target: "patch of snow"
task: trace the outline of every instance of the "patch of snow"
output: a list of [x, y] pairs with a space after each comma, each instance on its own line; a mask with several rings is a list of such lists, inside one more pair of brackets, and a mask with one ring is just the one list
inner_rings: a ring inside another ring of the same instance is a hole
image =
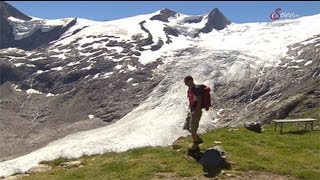
[[81, 56], [89, 57], [90, 56], [95, 53], [91, 52], [84, 53], [80, 51], [79, 54]]
[[81, 63], [79, 62], [81, 61], [76, 61], [78, 62], [71, 62], [68, 64], [66, 65], [69, 66], [73, 66]]
[[123, 58], [118, 58], [120, 59], [112, 59], [113, 62], [120, 62], [124, 60]]
[[19, 67], [25, 64], [26, 63], [15, 63], [14, 65], [15, 67]]
[[10, 48], [0, 49], [1, 54], [2, 53], [8, 53], [8, 54], [12, 53], [16, 53], [23, 54], [27, 52], [21, 49], [15, 48], [8, 47]]
[[15, 17], [10, 16], [9, 18], [8, 16], [8, 20], [13, 21], [22, 22], [26, 22], [24, 20], [15, 18]]
[[293, 62], [295, 62], [299, 63], [305, 61], [304, 59], [299, 59], [297, 60], [293, 60]]
[[53, 68], [51, 69], [55, 71], [60, 71], [64, 68], [60, 66], [59, 67]]
[[135, 66], [132, 66], [128, 64], [127, 66], [129, 71], [133, 71], [137, 69]]
[[43, 70], [37, 70], [36, 74], [40, 74], [44, 72]]
[[14, 84], [12, 84], [13, 87], [15, 91], [17, 91], [21, 92], [22, 90], [17, 88], [19, 87], [18, 86]]
[[36, 61], [41, 60], [46, 58], [44, 57], [37, 57], [35, 58], [30, 58], [29, 61]]
[[104, 80], [105, 79], [110, 77], [113, 73], [114, 72], [109, 72], [104, 74], [103, 75]]
[[95, 116], [91, 114], [87, 116], [89, 117], [89, 119], [95, 118], [93, 117]]
[[128, 83], [129, 82], [133, 80], [133, 78], [129, 78], [126, 82]]
[[48, 97], [58, 96], [60, 94], [55, 94], [49, 93], [45, 96]]
[[79, 70], [90, 70], [92, 68], [92, 64], [90, 64], [90, 65]]
[[66, 59], [67, 58], [64, 53], [59, 53], [61, 54], [50, 56], [53, 57], [60, 59]]
[[224, 110], [225, 109], [220, 109], [216, 112], [218, 113], [216, 114], [220, 116], [221, 114]]
[[303, 51], [303, 49], [298, 52], [298, 56], [300, 56], [300, 55]]
[[93, 78], [93, 79], [97, 79], [99, 77], [100, 73], [97, 73]]
[[15, 67], [19, 67], [24, 65], [28, 67], [35, 67], [35, 65], [31, 64], [19, 63], [15, 63], [14, 65]]
[[306, 66], [310, 64], [312, 64], [312, 61], [311, 60], [307, 62], [303, 65]]
[[42, 94], [42, 92], [40, 92], [34, 89], [29, 89], [25, 92], [27, 92], [27, 94]]
[[119, 65], [115, 66], [115, 69], [121, 69], [122, 67], [122, 65]]
[[162, 41], [165, 41], [167, 39], [166, 36], [165, 31], [164, 33], [163, 28], [159, 28], [159, 27], [163, 27], [163, 22], [161, 21], [157, 21], [147, 20], [145, 24], [144, 22], [144, 27], [149, 30], [149, 31], [152, 35], [153, 36], [153, 40], [156, 44], [158, 40], [158, 39], [162, 39]]
[[287, 68], [292, 69], [299, 69], [301, 67], [297, 66], [290, 66]]

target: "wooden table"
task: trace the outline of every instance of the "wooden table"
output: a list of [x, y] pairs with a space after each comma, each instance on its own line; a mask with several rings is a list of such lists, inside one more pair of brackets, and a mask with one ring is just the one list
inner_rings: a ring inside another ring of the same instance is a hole
[[284, 123], [288, 123], [303, 122], [305, 123], [305, 132], [307, 129], [307, 124], [310, 124], [311, 128], [312, 131], [313, 129], [313, 122], [317, 120], [318, 119], [306, 118], [304, 119], [277, 119], [272, 121], [275, 122], [275, 130], [276, 132], [277, 125], [280, 124], [280, 133], [282, 133], [282, 128]]

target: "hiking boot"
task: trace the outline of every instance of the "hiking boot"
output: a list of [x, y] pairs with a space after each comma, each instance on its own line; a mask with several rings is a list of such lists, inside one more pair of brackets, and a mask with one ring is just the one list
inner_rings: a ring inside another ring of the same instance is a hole
[[194, 149], [188, 149], [187, 155], [190, 157], [191, 157], [197, 161], [198, 162], [199, 162], [203, 154], [200, 150], [200, 148], [198, 147]]
[[200, 137], [198, 140], [193, 143], [196, 144], [202, 144], [203, 142], [203, 141]]
[[200, 151], [200, 147], [196, 144], [193, 144], [191, 148], [188, 148], [188, 152]]

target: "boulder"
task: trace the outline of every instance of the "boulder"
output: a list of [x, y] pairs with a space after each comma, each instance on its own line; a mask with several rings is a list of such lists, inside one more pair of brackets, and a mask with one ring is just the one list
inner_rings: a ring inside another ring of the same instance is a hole
[[261, 128], [261, 123], [259, 122], [245, 122], [244, 127], [249, 130], [259, 133], [261, 133], [262, 129]]

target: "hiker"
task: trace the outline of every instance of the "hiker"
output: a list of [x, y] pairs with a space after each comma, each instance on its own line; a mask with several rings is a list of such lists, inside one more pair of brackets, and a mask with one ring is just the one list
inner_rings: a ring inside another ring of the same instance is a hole
[[189, 105], [190, 111], [189, 111], [185, 122], [183, 128], [184, 130], [188, 130], [191, 133], [193, 141], [193, 145], [192, 146], [189, 150], [194, 150], [199, 149], [199, 144], [203, 143], [203, 140], [198, 136], [197, 131], [199, 126], [199, 122], [201, 118], [202, 114], [202, 100], [203, 94], [202, 90], [199, 86], [194, 84], [192, 76], [188, 76], [184, 78], [185, 85], [189, 87], [189, 88], [187, 92], [187, 96], [189, 101]]

